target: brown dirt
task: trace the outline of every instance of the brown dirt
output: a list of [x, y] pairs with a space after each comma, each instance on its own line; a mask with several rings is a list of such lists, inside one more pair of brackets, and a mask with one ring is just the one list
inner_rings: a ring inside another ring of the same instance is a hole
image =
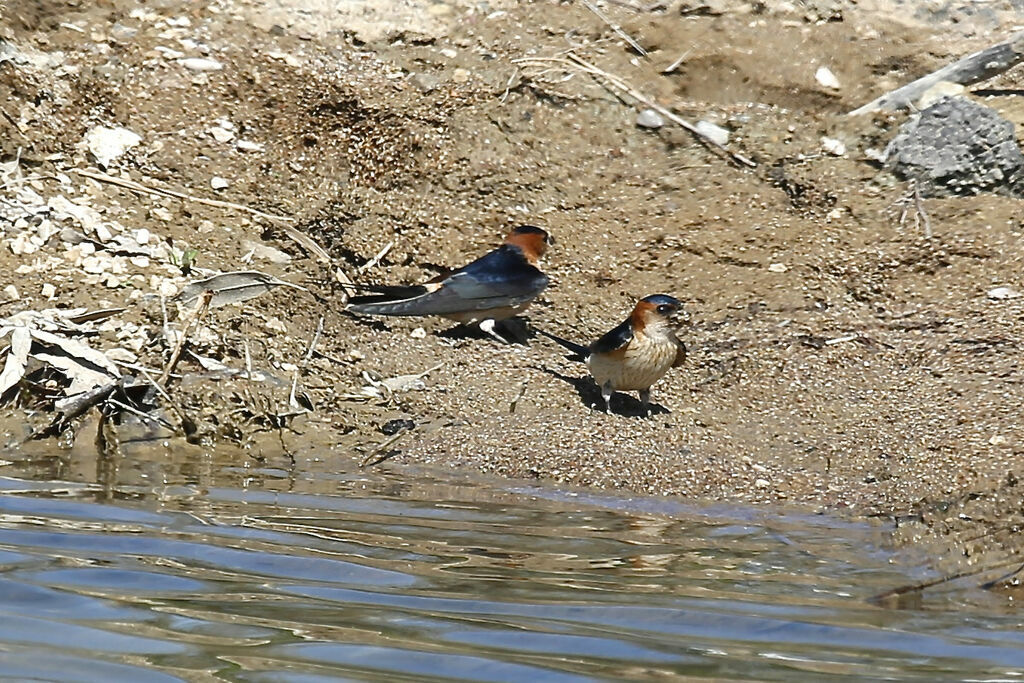
[[[925, 201], [934, 238], [913, 220], [897, 221], [908, 188], [871, 165], [864, 149], [884, 147], [904, 115], [848, 120], [843, 112], [989, 41], [984, 24], [920, 25], [842, 3], [841, 21], [811, 23], [803, 6], [753, 13], [737, 2], [721, 15], [609, 10], [652, 55], [638, 60], [582, 5], [518, 4], [491, 15], [449, 6], [450, 35], [438, 37], [411, 30], [367, 43], [343, 33], [257, 27], [247, 19], [260, 5], [150, 3], [154, 19], [138, 19], [127, 0], [93, 3], [15, 0], [6, 7], [6, 39], [21, 48], [64, 53], [64, 70], [36, 70], [0, 62], [1, 160], [18, 155], [33, 174], [92, 164], [76, 145], [95, 123], [127, 126], [145, 140], [117, 163], [133, 179], [208, 197], [213, 175], [231, 180], [216, 197], [295, 218], [351, 274], [391, 242], [382, 262], [358, 280], [391, 282], [419, 280], [488, 250], [512, 224], [541, 224], [558, 238], [544, 265], [555, 282], [528, 315], [531, 324], [586, 342], [621, 320], [637, 297], [664, 291], [688, 302], [690, 362], [654, 387], [659, 413], [639, 419], [629, 398], [611, 416], [591, 409], [598, 393], [584, 371], [540, 337], [511, 348], [437, 320], [361, 320], [345, 315], [332, 273], [273, 227], [236, 211], [143, 196], [75, 178], [73, 185], [107, 216], [197, 250], [199, 267], [237, 271], [252, 242], [264, 241], [293, 255], [287, 266], [255, 261], [253, 267], [312, 289], [309, 296], [285, 288], [212, 314], [190, 347], [240, 369], [249, 361], [279, 382], [215, 379], [186, 357], [173, 394], [200, 423], [200, 448], [239, 444], [241, 457], [258, 457], [294, 467], [325, 456], [347, 470], [387, 441], [379, 427], [398, 417], [416, 422], [385, 467], [435, 466], [698, 499], [793, 502], [895, 519], [901, 541], [935, 541], [952, 563], [976, 552], [1016, 552], [1023, 512], [1017, 480], [1024, 443], [1020, 357], [1024, 299], [990, 300], [985, 294], [995, 286], [1021, 287], [1024, 228], [1017, 200], [993, 196]], [[587, 77], [514, 75], [513, 58], [557, 53], [570, 47], [686, 117], [714, 120], [732, 131], [731, 147], [759, 162], [756, 170], [737, 167], [671, 125], [652, 133], [634, 126], [636, 113]], [[161, 369], [168, 357], [159, 302], [142, 278], [118, 290], [90, 283], [68, 266], [15, 275], [27, 258], [2, 248], [0, 270], [23, 294], [0, 313], [52, 306], [37, 295], [45, 282], [57, 285], [59, 305], [130, 306], [120, 319], [149, 327], [139, 363]], [[268, 442], [289, 407], [290, 368], [304, 356], [321, 315], [325, 331], [299, 383], [317, 406]], [[419, 389], [359, 401], [367, 372], [387, 378], [437, 367]], [[193, 39], [226, 67], [198, 77], [153, 48], [184, 49], [179, 38]], [[264, 151], [241, 152], [206, 133], [222, 116]], [[1022, 99], [1008, 94], [984, 100], [1018, 125], [1024, 124]], [[844, 87], [827, 92], [812, 77], [819, 65], [831, 67]], [[23, 402], [8, 407], [8, 438], [24, 434]], [[821, 136], [840, 138], [851, 151], [841, 159], [821, 152]], [[1010, 91], [1022, 86], [1019, 69], [985, 86]], [[675, 74], [659, 73], [685, 50], [690, 52]], [[118, 25], [139, 29], [131, 38], [118, 38]], [[173, 214], [169, 222], [151, 212], [161, 205]], [[186, 16], [187, 28], [161, 22]]]

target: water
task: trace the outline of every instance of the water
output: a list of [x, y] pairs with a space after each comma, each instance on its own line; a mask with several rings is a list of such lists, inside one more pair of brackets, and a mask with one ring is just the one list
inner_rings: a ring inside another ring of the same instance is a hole
[[500, 483], [453, 483], [396, 467], [388, 473], [349, 472], [255, 470], [162, 454], [147, 461], [82, 467], [58, 458], [6, 466], [0, 484], [0, 669], [6, 678], [72, 681], [240, 680], [245, 681], [411, 680], [560, 681], [702, 677], [796, 681], [846, 676], [851, 678], [1017, 680], [1024, 669], [1023, 619], [994, 597], [961, 588], [932, 596], [922, 609], [883, 609], [866, 600], [875, 593], [924, 577], [921, 569], [895, 560], [878, 528], [815, 516], [721, 507], [700, 509], [661, 499], [627, 499]]

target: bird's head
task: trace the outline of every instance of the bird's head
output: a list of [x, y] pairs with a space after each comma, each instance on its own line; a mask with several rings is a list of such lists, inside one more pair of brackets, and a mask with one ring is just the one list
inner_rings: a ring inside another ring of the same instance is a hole
[[657, 330], [670, 331], [683, 312], [682, 302], [672, 296], [657, 294], [642, 298], [636, 305], [631, 315], [631, 321], [634, 331], [645, 331], [649, 334]]
[[518, 247], [522, 252], [524, 256], [531, 264], [535, 264], [544, 254], [549, 244], [554, 244], [554, 239], [544, 230], [535, 226], [521, 225], [510, 232], [505, 240], [505, 244]]

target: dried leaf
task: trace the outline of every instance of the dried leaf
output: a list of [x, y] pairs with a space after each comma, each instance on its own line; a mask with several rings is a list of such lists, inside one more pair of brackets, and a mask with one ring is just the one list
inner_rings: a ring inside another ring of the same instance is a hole
[[0, 374], [0, 397], [20, 381], [24, 374], [31, 346], [31, 334], [27, 327], [14, 327], [11, 332], [12, 336], [11, 345], [3, 370]]
[[175, 298], [186, 305], [196, 300], [206, 291], [214, 292], [209, 307], [214, 308], [234, 303], [239, 303], [259, 296], [278, 286], [284, 285], [303, 291], [309, 291], [302, 287], [257, 271], [238, 271], [219, 275], [187, 284]]
[[[31, 333], [34, 338], [40, 342], [60, 350], [66, 356], [74, 361], [76, 365], [83, 366], [83, 361], [94, 368], [85, 367], [83, 368], [101, 374], [105, 373], [110, 376], [106, 380], [119, 378], [121, 374], [117, 367], [107, 356], [83, 343], [64, 337], [40, 330], [32, 329]], [[36, 356], [41, 357], [37, 352]]]
[[114, 308], [100, 309], [92, 311], [87, 311], [78, 315], [69, 315], [66, 319], [75, 324], [81, 324], [89, 322], [104, 320], [126, 310], [127, 309], [123, 308]]

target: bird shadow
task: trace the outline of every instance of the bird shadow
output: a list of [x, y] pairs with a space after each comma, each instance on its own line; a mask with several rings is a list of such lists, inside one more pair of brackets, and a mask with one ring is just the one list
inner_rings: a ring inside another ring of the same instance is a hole
[[[536, 338], [537, 334], [524, 319], [518, 318], [502, 320], [496, 324], [495, 331], [511, 343], [529, 346], [529, 342]], [[497, 341], [491, 335], [475, 326], [457, 325], [434, 333], [438, 337], [451, 340], [486, 339]]]
[[[576, 377], [564, 375], [552, 369], [539, 366], [532, 366], [537, 370], [545, 373], [569, 384], [575, 389], [582, 403], [593, 410], [604, 412], [603, 402], [600, 389], [590, 376]], [[653, 402], [649, 404], [650, 414], [645, 412], [641, 403], [638, 399], [624, 393], [616, 392], [611, 396], [609, 408], [607, 412], [629, 417], [647, 418], [663, 414], [669, 414], [669, 410], [663, 406]], [[575, 360], [576, 356], [567, 356]]]

